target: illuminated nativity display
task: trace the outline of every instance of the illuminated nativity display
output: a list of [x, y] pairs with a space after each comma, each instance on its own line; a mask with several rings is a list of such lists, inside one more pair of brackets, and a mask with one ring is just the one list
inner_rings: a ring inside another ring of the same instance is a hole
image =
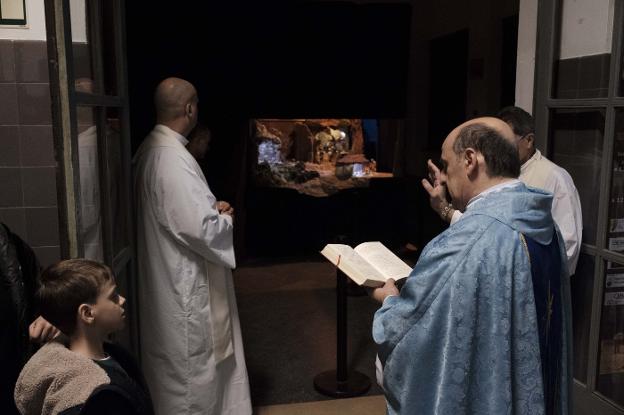
[[252, 124], [252, 139], [256, 156], [252, 156], [254, 163], [252, 169], [254, 182], [258, 186], [292, 188], [303, 194], [319, 197], [328, 196], [344, 189], [368, 186], [370, 178], [383, 178], [392, 177], [392, 173], [377, 172], [377, 162], [372, 158], [367, 158], [364, 153], [366, 136], [361, 119], [256, 119]]

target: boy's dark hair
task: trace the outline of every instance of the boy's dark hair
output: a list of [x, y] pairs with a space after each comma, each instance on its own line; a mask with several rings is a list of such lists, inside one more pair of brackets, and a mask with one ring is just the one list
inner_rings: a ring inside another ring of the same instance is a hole
[[37, 299], [42, 317], [55, 326], [66, 335], [71, 335], [76, 327], [78, 307], [83, 303], [94, 304], [105, 283], [109, 281], [115, 281], [110, 267], [95, 261], [84, 259], [71, 259], [62, 261], [45, 268], [40, 277], [40, 286], [37, 292]]
[[460, 131], [453, 145], [453, 150], [456, 155], [460, 155], [466, 148], [471, 148], [483, 154], [486, 164], [486, 172], [489, 177], [498, 177], [515, 178], [519, 177], [521, 164], [520, 162], [517, 148], [494, 129], [482, 124], [476, 123], [463, 127]]
[[533, 117], [527, 112], [521, 108], [513, 106], [509, 106], [502, 109], [498, 112], [497, 117], [507, 123], [512, 127], [514, 134], [522, 137], [535, 132], [534, 121]]

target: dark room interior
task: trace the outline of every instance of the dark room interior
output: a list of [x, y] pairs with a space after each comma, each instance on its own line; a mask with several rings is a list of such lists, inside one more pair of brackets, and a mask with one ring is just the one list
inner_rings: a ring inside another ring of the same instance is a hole
[[[513, 84], [503, 88], [515, 74], [515, 48], [498, 41], [517, 23], [517, 1], [508, 15], [489, 23], [496, 36], [490, 47], [497, 50], [487, 60], [471, 51], [469, 21], [462, 22], [460, 7], [445, 33], [427, 26], [429, 17], [441, 12], [432, 5], [415, 2], [273, 2], [233, 3], [183, 7], [155, 4], [148, 9], [136, 2], [126, 2], [129, 91], [131, 115], [132, 146], [135, 150], [154, 124], [153, 91], [158, 82], [169, 75], [187, 79], [196, 86], [199, 97], [199, 121], [212, 129], [211, 149], [200, 165], [216, 198], [231, 201], [236, 209], [235, 243], [238, 265], [235, 277], [243, 333], [249, 373], [254, 405], [261, 405], [326, 399], [311, 387], [314, 373], [334, 366], [335, 324], [334, 308], [334, 270], [318, 253], [326, 243], [341, 242], [354, 246], [364, 241], [379, 240], [413, 265], [421, 248], [445, 227], [431, 210], [420, 183], [428, 156], [438, 160], [440, 143], [451, 128], [468, 117], [494, 112], [501, 104], [513, 103]], [[352, 118], [377, 120], [383, 131], [379, 135], [379, 146], [386, 145], [386, 156], [380, 155], [379, 168], [393, 177], [370, 180], [366, 187], [343, 190], [325, 197], [310, 196], [294, 190], [256, 185], [251, 177], [258, 150], [253, 146], [254, 119], [278, 119]], [[374, 345], [368, 331], [375, 307], [366, 297], [350, 297], [349, 365], [373, 377]], [[471, 92], [471, 83], [488, 83], [488, 103], [479, 103], [478, 92]], [[310, 341], [311, 331], [294, 320], [310, 313], [317, 331]], [[285, 357], [269, 365], [280, 343]], [[503, 73], [489, 74], [490, 67], [503, 67]], [[299, 354], [314, 354], [324, 350], [314, 359]], [[376, 385], [368, 394], [380, 394]]]

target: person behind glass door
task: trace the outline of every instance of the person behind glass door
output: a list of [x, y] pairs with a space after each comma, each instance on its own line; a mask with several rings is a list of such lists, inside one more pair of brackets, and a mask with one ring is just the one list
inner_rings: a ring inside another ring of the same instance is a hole
[[[210, 145], [212, 138], [212, 134], [210, 130], [207, 126], [198, 123], [194, 129], [189, 133], [188, 140], [189, 141], [186, 147], [189, 152], [198, 162], [198, 163], [205, 159], [205, 155], [210, 149]], [[227, 201], [217, 201], [217, 208], [220, 213], [227, 214], [234, 217], [234, 209]]]
[[[78, 130], [79, 131], [77, 139], [78, 143], [81, 198], [81, 231], [84, 248], [84, 257], [98, 261], [102, 261], [104, 257], [103, 252], [101, 209], [101, 198], [99, 174], [98, 145], [98, 131], [93, 119], [93, 111], [91, 107], [78, 107], [76, 110]], [[93, 81], [88, 78], [80, 78], [75, 81], [75, 91], [90, 94], [94, 93]]]

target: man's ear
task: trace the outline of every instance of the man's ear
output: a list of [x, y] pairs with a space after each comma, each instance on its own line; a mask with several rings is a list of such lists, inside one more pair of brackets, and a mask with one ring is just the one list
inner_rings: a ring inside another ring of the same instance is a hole
[[191, 117], [193, 113], [193, 108], [191, 103], [187, 103], [185, 107], [185, 112], [187, 116]]
[[535, 137], [534, 133], [530, 133], [526, 135], [525, 139], [530, 148], [533, 148], [535, 145]]
[[462, 162], [466, 170], [466, 174], [470, 177], [478, 170], [478, 166], [480, 161], [478, 156], [480, 155], [475, 150], [471, 148], [467, 148], [464, 152]]
[[81, 321], [86, 324], [92, 324], [95, 318], [93, 308], [93, 306], [88, 304], [83, 303], [79, 306], [78, 311], [78, 316]]

